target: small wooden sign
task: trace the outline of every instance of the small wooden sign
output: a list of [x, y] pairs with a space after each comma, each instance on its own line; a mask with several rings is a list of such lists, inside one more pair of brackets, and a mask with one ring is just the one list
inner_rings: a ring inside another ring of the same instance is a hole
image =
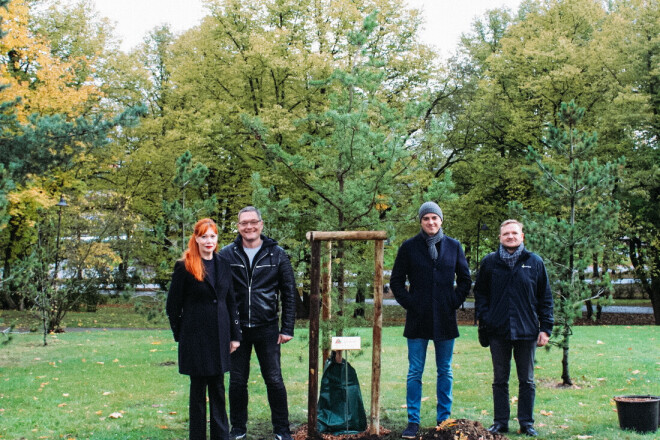
[[361, 350], [361, 337], [332, 337], [331, 348], [333, 350]]

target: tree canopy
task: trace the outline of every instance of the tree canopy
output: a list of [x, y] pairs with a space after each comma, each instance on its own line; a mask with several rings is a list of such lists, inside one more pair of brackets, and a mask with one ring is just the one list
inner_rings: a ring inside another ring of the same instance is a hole
[[[654, 304], [656, 322], [660, 323], [660, 198], [658, 132], [660, 113], [660, 6], [657, 0], [525, 0], [516, 12], [496, 7], [476, 19], [450, 59], [443, 61], [418, 39], [423, 17], [402, 0], [279, 1], [207, 0], [208, 14], [199, 25], [177, 36], [168, 26], [155, 27], [131, 53], [120, 53], [112, 26], [85, 0], [76, 2], [12, 0], [0, 8], [4, 34], [0, 40], [0, 241], [4, 281], [12, 278], [12, 266], [39, 243], [34, 226], [55, 218], [55, 204], [62, 193], [76, 206], [62, 221], [67, 237], [76, 230], [93, 237], [106, 235], [115, 285], [142, 280], [166, 284], [181, 239], [199, 208], [218, 221], [221, 243], [234, 239], [236, 212], [246, 204], [259, 204], [267, 214], [266, 227], [292, 254], [303, 271], [306, 257], [304, 232], [316, 229], [388, 229], [393, 248], [419, 228], [414, 213], [421, 202], [433, 198], [445, 210], [445, 232], [461, 240], [475, 269], [481, 252], [496, 246], [497, 225], [506, 217], [509, 202], [520, 202], [527, 212], [546, 215], [556, 209], [556, 201], [535, 184], [538, 177], [526, 172], [530, 144], [544, 165], [558, 167], [562, 162], [545, 129], [561, 126], [562, 102], [586, 109], [580, 128], [599, 137], [589, 156], [601, 164], [626, 158], [623, 172], [614, 181], [611, 198], [620, 206], [618, 226], [601, 237], [612, 253], [601, 268], [614, 275], [629, 266]], [[20, 307], [21, 297], [8, 281], [2, 287], [2, 306]]]

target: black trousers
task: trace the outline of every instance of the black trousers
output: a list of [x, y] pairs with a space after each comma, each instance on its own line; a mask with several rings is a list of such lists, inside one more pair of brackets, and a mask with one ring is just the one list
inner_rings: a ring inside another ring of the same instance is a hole
[[190, 376], [189, 426], [189, 440], [206, 440], [206, 426], [207, 422], [206, 413], [206, 393], [208, 388], [209, 405], [210, 413], [210, 440], [229, 440], [229, 432], [225, 396], [224, 375], [206, 377]]
[[490, 337], [490, 348], [494, 372], [494, 380], [492, 385], [494, 404], [494, 422], [507, 427], [510, 414], [509, 381], [512, 354], [515, 361], [519, 385], [517, 418], [521, 427], [533, 426], [534, 422], [533, 413], [535, 396], [534, 363], [537, 340], [520, 340], [512, 341], [495, 337]]
[[238, 431], [245, 432], [248, 418], [248, 382], [250, 370], [250, 360], [253, 347], [256, 353], [266, 387], [268, 400], [271, 411], [271, 417], [274, 434], [290, 434], [288, 415], [287, 393], [281, 372], [280, 355], [280, 346], [277, 342], [279, 334], [279, 328], [276, 324], [261, 327], [242, 329], [242, 339], [240, 347], [231, 354], [230, 380], [229, 385], [230, 415], [232, 428]]

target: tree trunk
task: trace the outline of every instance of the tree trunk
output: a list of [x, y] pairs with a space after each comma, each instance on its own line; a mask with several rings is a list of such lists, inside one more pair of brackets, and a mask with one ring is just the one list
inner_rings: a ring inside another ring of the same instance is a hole
[[[12, 254], [12, 246], [15, 241], [16, 237], [16, 228], [10, 226], [10, 234], [9, 239], [5, 248], [3, 275], [3, 280], [9, 279], [11, 275], [11, 264], [10, 262]], [[13, 310], [17, 308], [16, 302], [12, 299], [11, 294], [11, 281], [8, 285], [3, 285], [1, 290], [2, 292], [2, 301], [6, 304], [7, 308]]]
[[[568, 342], [563, 346], [562, 367], [562, 385], [568, 386], [573, 385], [572, 381], [570, 377], [569, 368], [569, 347]], [[568, 341], [568, 337], [567, 336], [565, 341]]]
[[660, 276], [656, 275], [652, 276], [652, 277], [648, 292], [652, 304], [655, 322], [655, 325], [660, 325]]
[[[638, 237], [631, 237], [628, 242], [629, 250], [629, 256], [636, 276], [640, 281], [643, 289], [649, 296], [653, 309], [655, 325], [660, 325], [660, 275], [657, 271], [650, 271], [646, 269], [647, 263], [642, 247], [642, 240]], [[654, 248], [650, 248], [652, 262], [648, 262], [648, 266], [653, 266], [660, 269], [660, 252]]]
[[[344, 259], [345, 257], [345, 247], [343, 241], [339, 241], [337, 245], [337, 258], [339, 262], [338, 265], [337, 275], [338, 287], [338, 305], [337, 316], [341, 317], [344, 316], [345, 296], [345, 268], [346, 268]], [[337, 336], [343, 336], [343, 329], [338, 329]]]

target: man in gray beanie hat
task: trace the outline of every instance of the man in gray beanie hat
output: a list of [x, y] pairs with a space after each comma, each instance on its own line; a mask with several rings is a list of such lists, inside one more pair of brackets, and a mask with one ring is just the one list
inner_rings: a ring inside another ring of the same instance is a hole
[[436, 214], [443, 221], [443, 214], [441, 208], [434, 202], [430, 201], [422, 204], [419, 210], [418, 215], [420, 222], [425, 214], [431, 213]]
[[[451, 413], [453, 376], [451, 365], [455, 338], [459, 337], [456, 315], [456, 311], [464, 301], [471, 288], [471, 278], [467, 262], [461, 244], [456, 240], [443, 234], [442, 230], [443, 214], [439, 206], [433, 201], [422, 203], [418, 213], [421, 229], [420, 233], [404, 242], [398, 251], [391, 275], [390, 286], [398, 303], [406, 309], [406, 321], [403, 336], [407, 338], [409, 365], [406, 396], [408, 417], [408, 425], [400, 437], [408, 439], [416, 438], [420, 423], [420, 413], [422, 390], [422, 378], [429, 339], [434, 342], [437, 373], [436, 393], [437, 397], [436, 422], [440, 423], [449, 418]], [[410, 284], [407, 290], [406, 281]]]

